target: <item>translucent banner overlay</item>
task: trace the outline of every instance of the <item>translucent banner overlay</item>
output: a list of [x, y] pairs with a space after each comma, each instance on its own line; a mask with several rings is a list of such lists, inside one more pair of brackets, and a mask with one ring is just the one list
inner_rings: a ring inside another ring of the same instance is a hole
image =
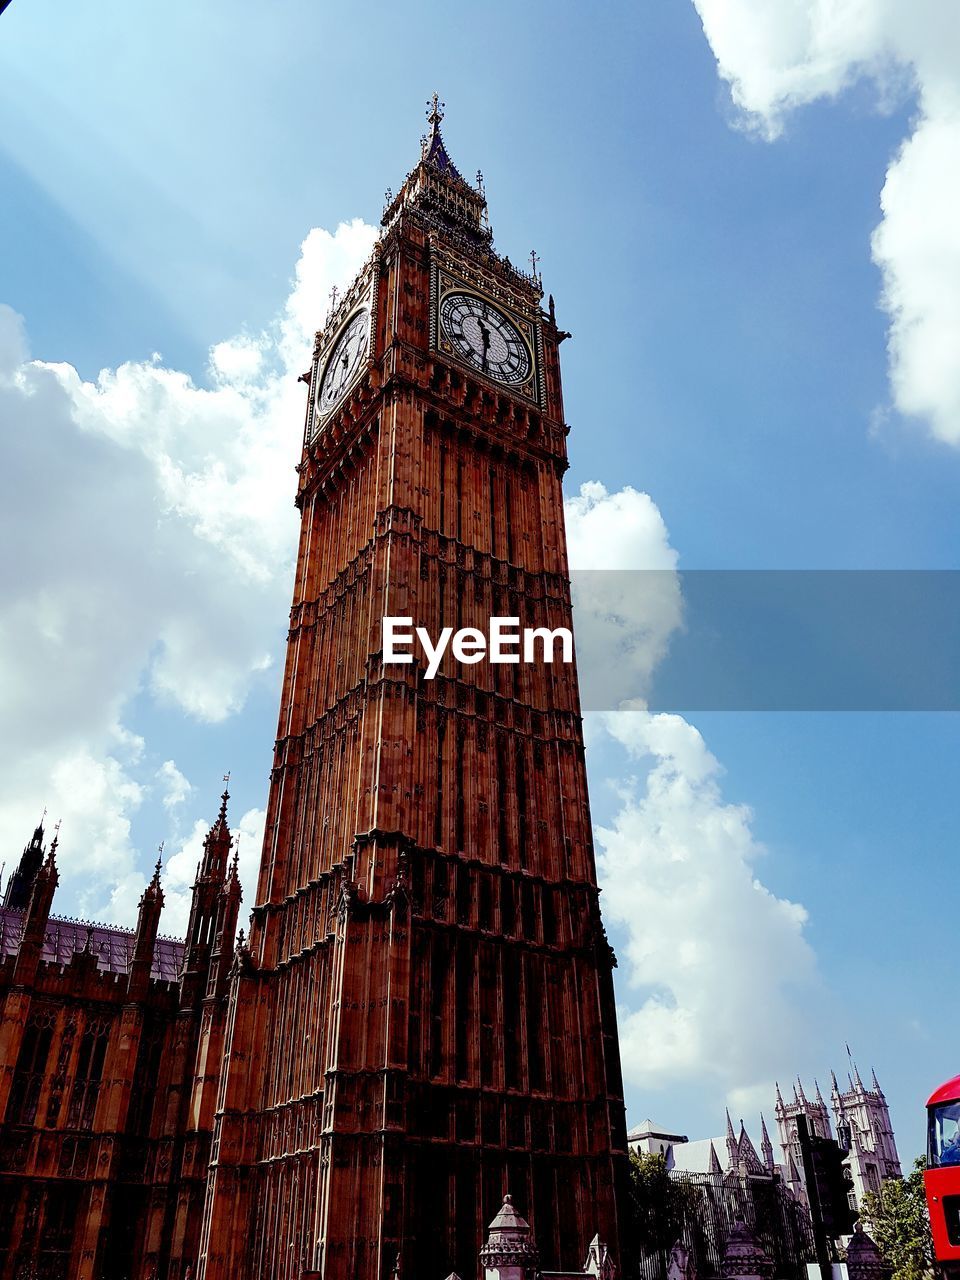
[[583, 711], [609, 710], [642, 698], [652, 711], [960, 711], [960, 570], [888, 571], [756, 570], [752, 571], [582, 570], [570, 574]]

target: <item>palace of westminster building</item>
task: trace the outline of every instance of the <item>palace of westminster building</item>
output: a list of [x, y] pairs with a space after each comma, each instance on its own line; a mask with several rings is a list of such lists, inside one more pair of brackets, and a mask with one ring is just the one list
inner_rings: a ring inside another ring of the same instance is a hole
[[316, 337], [297, 490], [301, 534], [262, 858], [247, 937], [236, 934], [241, 897], [224, 796], [198, 868], [186, 940], [163, 938], [160, 867], [142, 894], [135, 930], [71, 921], [54, 913], [58, 844], [39, 826], [4, 889], [0, 925], [0, 1280], [429, 1280], [474, 1275], [489, 1221], [484, 1267], [531, 1275], [531, 1229], [545, 1270], [584, 1265], [606, 1278], [620, 1247], [617, 1207], [627, 1174], [627, 1145], [609, 944], [600, 918], [576, 671], [572, 664], [448, 666], [427, 682], [421, 663], [383, 664], [381, 617], [409, 615], [435, 635], [445, 623], [483, 628], [492, 616], [516, 616], [525, 627], [572, 625], [561, 484], [567, 461], [558, 349], [564, 338], [538, 279], [494, 251], [482, 181], [466, 182], [446, 152], [435, 98], [419, 160], [385, 210], [379, 243]]

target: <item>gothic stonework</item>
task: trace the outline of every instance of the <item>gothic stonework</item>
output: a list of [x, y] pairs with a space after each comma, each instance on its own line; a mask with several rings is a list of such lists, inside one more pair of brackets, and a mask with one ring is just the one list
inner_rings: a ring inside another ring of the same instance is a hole
[[436, 104], [420, 161], [387, 206], [381, 239], [351, 289], [335, 302], [315, 349], [297, 498], [302, 528], [262, 863], [249, 941], [234, 975], [198, 1272], [204, 1280], [300, 1280], [305, 1274], [343, 1280], [474, 1275], [486, 1221], [508, 1190], [532, 1226], [545, 1268], [583, 1258], [596, 1231], [618, 1253], [616, 1189], [626, 1175], [625, 1130], [610, 955], [600, 921], [576, 673], [572, 665], [446, 667], [426, 682], [422, 664], [383, 665], [381, 617], [410, 616], [436, 636], [442, 625], [486, 627], [493, 614], [520, 617], [523, 625], [571, 626], [561, 482], [567, 463], [556, 323], [542, 308], [539, 281], [494, 252], [482, 188], [462, 179], [444, 148]]
[[225, 793], [218, 818], [204, 842], [186, 943], [158, 936], [163, 899], [158, 866], [141, 899], [136, 931], [59, 918], [50, 913], [57, 883], [56, 840], [46, 849], [41, 825], [8, 882], [0, 917], [0, 1122], [0, 1280], [29, 1275], [57, 1280], [182, 1278], [197, 1252], [226, 1010], [226, 983], [219, 974], [231, 962], [240, 896], [235, 861], [227, 865], [230, 846]]

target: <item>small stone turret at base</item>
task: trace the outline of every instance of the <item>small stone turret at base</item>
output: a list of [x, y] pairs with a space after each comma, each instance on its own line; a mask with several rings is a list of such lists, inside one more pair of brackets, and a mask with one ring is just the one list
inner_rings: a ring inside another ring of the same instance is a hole
[[774, 1270], [774, 1265], [746, 1223], [738, 1220], [730, 1230], [723, 1256], [721, 1271], [724, 1280], [771, 1280]]
[[854, 1225], [854, 1233], [847, 1246], [846, 1252], [847, 1268], [849, 1280], [889, 1280], [891, 1269], [884, 1261], [878, 1247], [874, 1241], [864, 1230], [860, 1222]]
[[[517, 1211], [508, 1193], [496, 1216], [490, 1224], [487, 1239], [479, 1255], [484, 1280], [588, 1280], [616, 1280], [617, 1271], [607, 1246], [596, 1234], [590, 1242], [582, 1269], [566, 1271], [539, 1271], [539, 1252], [530, 1225]], [[447, 1280], [460, 1280], [455, 1275]]]

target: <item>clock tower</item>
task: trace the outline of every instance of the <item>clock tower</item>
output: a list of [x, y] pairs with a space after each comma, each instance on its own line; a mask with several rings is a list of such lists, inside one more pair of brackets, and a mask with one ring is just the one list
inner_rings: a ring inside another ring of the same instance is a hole
[[419, 162], [386, 205], [379, 244], [316, 337], [297, 496], [302, 525], [264, 847], [249, 939], [237, 949], [199, 1263], [203, 1280], [383, 1280], [395, 1273], [420, 1280], [474, 1276], [487, 1225], [508, 1192], [535, 1234], [544, 1269], [578, 1268], [595, 1233], [618, 1255], [617, 1199], [626, 1171], [626, 1137], [609, 947], [599, 911], [576, 671], [572, 663], [456, 664], [449, 654], [432, 680], [419, 656], [405, 666], [384, 663], [382, 618], [403, 615], [437, 635], [443, 627], [485, 629], [494, 615], [552, 629], [571, 625], [561, 483], [567, 462], [558, 350], [564, 335], [541, 303], [540, 280], [494, 252], [482, 179], [470, 184], [457, 172], [441, 136], [442, 107], [434, 97]]

